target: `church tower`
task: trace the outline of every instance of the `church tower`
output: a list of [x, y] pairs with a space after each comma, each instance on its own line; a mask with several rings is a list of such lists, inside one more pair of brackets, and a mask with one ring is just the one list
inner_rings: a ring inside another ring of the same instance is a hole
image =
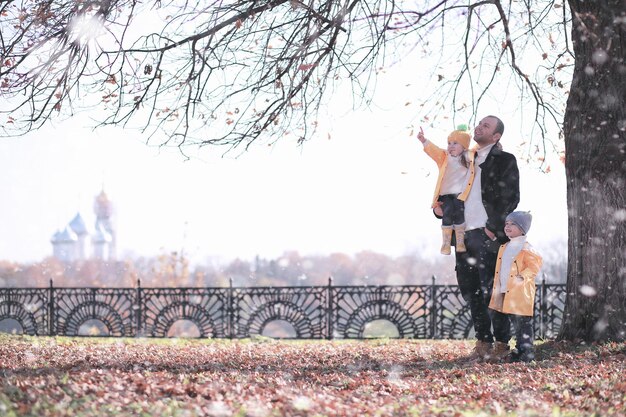
[[99, 248], [98, 252], [100, 256], [107, 255], [108, 260], [112, 260], [116, 259], [116, 233], [112, 222], [113, 208], [112, 204], [103, 189], [98, 196], [96, 196], [94, 203], [94, 211], [96, 215], [96, 219], [95, 226], [96, 234], [94, 237], [100, 242], [96, 242], [101, 246], [106, 244], [106, 248]]
[[53, 256], [63, 262], [72, 262], [76, 260], [77, 256], [77, 249], [78, 237], [68, 225], [62, 230], [57, 231], [53, 236], [51, 240], [53, 247]]

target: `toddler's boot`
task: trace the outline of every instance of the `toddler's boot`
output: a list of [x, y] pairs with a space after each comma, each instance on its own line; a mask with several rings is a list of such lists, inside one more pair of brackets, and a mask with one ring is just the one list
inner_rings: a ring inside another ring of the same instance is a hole
[[442, 226], [442, 239], [443, 239], [440, 253], [446, 255], [451, 255], [451, 241], [453, 228], [450, 226]]
[[530, 362], [534, 360], [535, 360], [533, 345], [532, 343], [520, 343], [522, 344], [518, 344], [517, 349], [519, 353], [518, 354], [518, 361], [526, 362]]
[[456, 252], [466, 252], [466, 248], [464, 238], [465, 229], [465, 225], [461, 225], [455, 225], [454, 227], [456, 243]]

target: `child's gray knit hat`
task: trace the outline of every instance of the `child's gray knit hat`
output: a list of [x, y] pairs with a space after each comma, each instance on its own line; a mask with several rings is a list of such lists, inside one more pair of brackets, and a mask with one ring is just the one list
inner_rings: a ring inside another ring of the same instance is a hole
[[520, 211], [515, 211], [506, 216], [506, 221], [510, 221], [519, 227], [525, 236], [527, 234], [530, 228], [532, 220], [532, 216], [530, 212]]

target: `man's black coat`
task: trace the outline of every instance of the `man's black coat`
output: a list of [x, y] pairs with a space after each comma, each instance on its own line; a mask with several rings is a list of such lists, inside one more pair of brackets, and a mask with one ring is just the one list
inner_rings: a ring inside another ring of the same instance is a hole
[[505, 243], [508, 239], [503, 231], [506, 217], [510, 213], [515, 210], [520, 200], [519, 181], [519, 172], [515, 158], [512, 154], [505, 152], [496, 144], [491, 149], [484, 162], [480, 164], [481, 172], [481, 188], [482, 200], [488, 217], [486, 228], [495, 234], [501, 243]]

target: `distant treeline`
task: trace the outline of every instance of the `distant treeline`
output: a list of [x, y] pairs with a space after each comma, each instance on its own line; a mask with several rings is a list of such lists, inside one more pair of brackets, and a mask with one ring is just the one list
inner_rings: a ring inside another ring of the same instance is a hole
[[[150, 258], [140, 257], [112, 262], [89, 260], [67, 264], [53, 258], [30, 264], [20, 264], [8, 261], [0, 261], [0, 287], [46, 287], [52, 279], [55, 286], [72, 287], [92, 286], [97, 287], [135, 287], [139, 279], [143, 287], [219, 287], [228, 286], [231, 278], [234, 286], [298, 286], [327, 285], [329, 277], [333, 278], [333, 285], [409, 285], [430, 284], [434, 275], [438, 284], [456, 284], [454, 272], [454, 256], [423, 257], [418, 253], [398, 257], [394, 257], [370, 251], [363, 251], [353, 255], [338, 253], [321, 256], [303, 256], [295, 251], [290, 251], [275, 259], [258, 258], [251, 260], [236, 259], [224, 264], [209, 261], [192, 266], [183, 254], [172, 252]], [[543, 275], [548, 283], [564, 283], [566, 275], [566, 256], [556, 254], [556, 256], [544, 256]]]

